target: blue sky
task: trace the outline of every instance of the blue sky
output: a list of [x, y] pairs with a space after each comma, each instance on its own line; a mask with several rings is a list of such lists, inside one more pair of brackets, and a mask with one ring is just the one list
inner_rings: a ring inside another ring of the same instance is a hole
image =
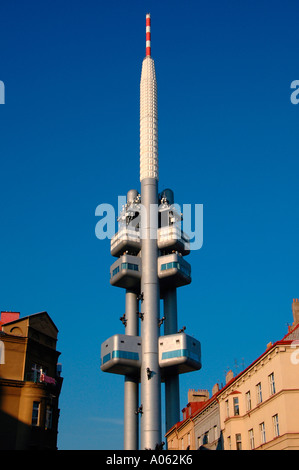
[[298, 1], [185, 1], [73, 1], [2, 0], [0, 7], [0, 78], [5, 84], [5, 105], [0, 106], [0, 170], [1, 186], [0, 209], [0, 310], [19, 310], [22, 316], [46, 310], [59, 329], [58, 349], [61, 353], [64, 381], [60, 402], [61, 412], [58, 445], [60, 449], [104, 449], [123, 448], [123, 378], [100, 372], [100, 345], [110, 335], [125, 332], [119, 318], [124, 312], [124, 291], [109, 285], [109, 268], [113, 261], [109, 251], [109, 240], [99, 241], [95, 235], [95, 208], [102, 203], [117, 205], [117, 196], [139, 186], [139, 86], [141, 65], [145, 52], [145, 14], [150, 11], [152, 18], [152, 55], [155, 60], [158, 87], [160, 188], [172, 187], [177, 203], [204, 204], [203, 248], [191, 253], [188, 260], [192, 266], [192, 285], [179, 289], [179, 324], [201, 341], [203, 370], [181, 377], [181, 408], [186, 404], [188, 388], [212, 388], [216, 382], [224, 383], [227, 369], [240, 371], [264, 351], [268, 342], [281, 339], [292, 320], [291, 305], [293, 297], [299, 297], [299, 261], [298, 141], [299, 107], [290, 102], [290, 83], [299, 78], [298, 45]]

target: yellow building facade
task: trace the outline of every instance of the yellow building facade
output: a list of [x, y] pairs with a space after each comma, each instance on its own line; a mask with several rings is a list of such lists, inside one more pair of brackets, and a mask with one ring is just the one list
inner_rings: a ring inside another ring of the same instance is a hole
[[58, 330], [47, 313], [43, 312], [20, 318], [18, 312], [1, 312], [0, 325], [0, 450], [28, 450], [32, 449], [53, 450], [57, 449], [57, 441], [59, 410], [58, 402], [62, 384], [62, 380], [57, 363], [60, 352], [56, 351], [56, 346]]
[[203, 448], [213, 450], [299, 450], [299, 299], [294, 299], [292, 307], [293, 311], [294, 323], [285, 337], [273, 344], [269, 343], [264, 353], [242, 372], [235, 377], [230, 370], [226, 377], [226, 384], [222, 389], [214, 388], [212, 397], [206, 401], [201, 408], [195, 411], [189, 416], [184, 416], [182, 421], [171, 428], [166, 434], [169, 449], [187, 449], [186, 444], [190, 443], [189, 449], [194, 450]]
[[263, 355], [244, 371], [235, 378], [230, 381], [218, 395], [221, 428], [223, 436], [224, 450], [249, 450], [253, 449], [266, 450], [299, 449], [299, 370], [298, 365], [294, 360], [294, 351], [297, 355], [293, 341], [285, 340], [269, 346]]

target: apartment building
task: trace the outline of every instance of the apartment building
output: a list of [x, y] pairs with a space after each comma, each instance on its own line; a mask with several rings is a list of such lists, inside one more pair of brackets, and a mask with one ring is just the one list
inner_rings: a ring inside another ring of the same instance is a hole
[[62, 384], [61, 369], [57, 364], [60, 353], [56, 349], [58, 330], [46, 311], [20, 318], [20, 312], [1, 312], [0, 323], [0, 450], [27, 450], [32, 449], [53, 450], [57, 449], [57, 440], [59, 411], [58, 402]]
[[225, 386], [220, 389], [217, 385], [213, 388], [212, 397], [207, 401], [189, 417], [185, 416], [183, 420], [166, 433], [167, 442], [171, 442], [173, 447], [178, 449], [181, 441], [185, 446], [186, 438], [186, 431], [190, 433], [190, 449], [256, 450], [299, 450], [299, 304], [299, 300], [294, 298], [292, 306], [294, 321], [287, 334], [277, 342], [268, 344], [265, 351], [249, 366], [234, 378], [232, 371], [227, 372]]

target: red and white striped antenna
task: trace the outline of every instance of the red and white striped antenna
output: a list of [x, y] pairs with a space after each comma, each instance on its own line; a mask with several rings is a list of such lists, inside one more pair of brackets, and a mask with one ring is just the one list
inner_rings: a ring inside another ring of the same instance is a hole
[[146, 56], [151, 56], [151, 17], [149, 13], [147, 14], [146, 15]]

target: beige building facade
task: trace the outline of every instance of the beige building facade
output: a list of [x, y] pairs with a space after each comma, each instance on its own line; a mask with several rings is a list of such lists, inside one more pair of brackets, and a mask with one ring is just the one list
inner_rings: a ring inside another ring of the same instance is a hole
[[269, 343], [264, 353], [242, 372], [235, 377], [230, 370], [226, 377], [226, 385], [220, 390], [216, 385], [212, 392], [212, 397], [204, 402], [203, 406], [193, 412], [189, 417], [185, 416], [183, 420], [166, 433], [167, 443], [171, 442], [172, 448], [181, 449], [180, 442], [186, 447], [186, 443], [190, 442], [190, 449], [194, 450], [203, 448], [213, 450], [299, 450], [299, 300], [294, 298], [292, 306], [294, 321], [285, 337], [273, 344]]
[[294, 351], [293, 342], [288, 340], [278, 342], [268, 347], [265, 353], [240, 375], [230, 381], [224, 389], [218, 396], [221, 426], [225, 450], [246, 450], [257, 449], [264, 450], [299, 449], [299, 373], [298, 366], [292, 359]]

